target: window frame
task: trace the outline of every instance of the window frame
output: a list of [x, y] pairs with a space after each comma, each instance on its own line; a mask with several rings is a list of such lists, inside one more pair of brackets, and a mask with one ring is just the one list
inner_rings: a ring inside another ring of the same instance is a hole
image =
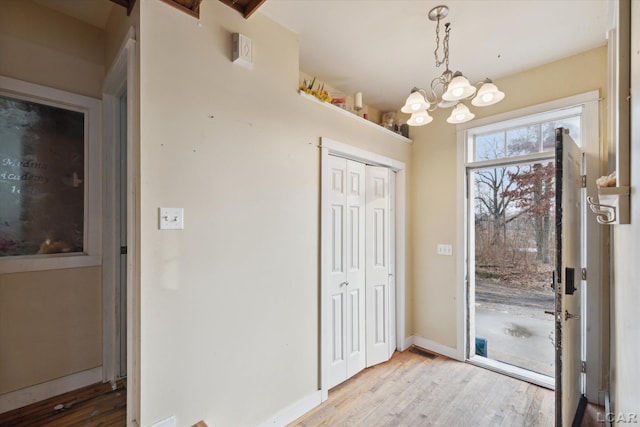
[[554, 151], [551, 150], [515, 156], [506, 156], [498, 158], [485, 160], [475, 160], [475, 137], [486, 135], [497, 133], [505, 133], [505, 150], [508, 139], [506, 135], [509, 131], [535, 125], [540, 127], [540, 142], [542, 145], [542, 125], [548, 122], [554, 121], [558, 121], [569, 118], [577, 117], [581, 117], [581, 134], [584, 134], [584, 125], [583, 121], [584, 107], [581, 103], [573, 106], [547, 111], [540, 113], [535, 113], [500, 121], [496, 121], [486, 125], [475, 127], [470, 127], [465, 130], [465, 167], [474, 167], [496, 164], [525, 162], [530, 159], [534, 160], [543, 159], [554, 156]]
[[0, 95], [84, 113], [85, 128], [84, 149], [84, 222], [83, 251], [59, 254], [9, 256], [0, 258], [0, 274], [84, 267], [101, 265], [101, 205], [102, 197], [100, 159], [101, 100], [7, 77], [0, 75]]

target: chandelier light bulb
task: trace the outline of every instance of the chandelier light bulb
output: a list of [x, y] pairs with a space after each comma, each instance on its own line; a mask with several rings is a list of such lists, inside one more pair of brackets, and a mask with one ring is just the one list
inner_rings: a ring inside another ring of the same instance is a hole
[[429, 115], [426, 110], [416, 112], [412, 113], [411, 117], [407, 122], [408, 125], [413, 126], [421, 126], [425, 125], [429, 123], [433, 120], [433, 117]]
[[495, 104], [499, 102], [504, 98], [505, 94], [498, 90], [497, 86], [491, 82], [488, 78], [482, 85], [478, 91], [477, 95], [472, 101], [472, 105], [477, 106], [487, 106]]
[[426, 110], [429, 106], [423, 95], [417, 90], [414, 90], [409, 96], [406, 101], [404, 106], [401, 109], [401, 111], [408, 114], [416, 112], [422, 110]]
[[476, 93], [476, 88], [470, 84], [468, 80], [464, 76], [460, 74], [453, 78], [447, 87], [447, 91], [442, 95], [442, 99], [448, 101], [455, 101], [463, 99], [471, 96]]
[[448, 123], [454, 124], [463, 123], [471, 120], [476, 116], [472, 113], [471, 113], [467, 106], [461, 103], [459, 103], [453, 110], [450, 116], [447, 120]]

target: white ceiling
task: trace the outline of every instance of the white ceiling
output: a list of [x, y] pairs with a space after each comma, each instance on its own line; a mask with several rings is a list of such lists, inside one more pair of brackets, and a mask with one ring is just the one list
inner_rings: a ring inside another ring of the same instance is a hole
[[449, 15], [443, 22], [451, 22], [450, 45], [450, 69], [461, 70], [473, 84], [490, 76], [493, 80], [605, 44], [609, 0], [451, 0], [447, 1], [411, 0], [267, 0], [258, 11], [299, 34], [301, 69], [349, 95], [362, 90], [365, 104], [370, 104], [382, 110], [396, 110], [401, 106], [413, 86], [425, 87], [444, 70], [443, 66], [436, 70], [434, 58], [436, 24], [428, 19], [427, 14], [431, 8], [440, 4], [449, 6]]

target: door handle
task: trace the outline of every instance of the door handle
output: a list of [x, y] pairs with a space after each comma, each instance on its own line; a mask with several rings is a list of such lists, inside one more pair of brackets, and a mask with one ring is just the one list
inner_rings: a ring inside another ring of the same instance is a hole
[[345, 281], [341, 283], [340, 284], [339, 286], [341, 287], [345, 285], [348, 286], [349, 284], [349, 282], [347, 281]]
[[580, 320], [580, 315], [576, 315], [569, 313], [566, 309], [565, 312], [565, 320], [573, 319], [576, 320]]
[[544, 313], [547, 314], [554, 316], [556, 322], [560, 322], [562, 318], [561, 314], [556, 314], [556, 312], [554, 311], [549, 310], [545, 310]]

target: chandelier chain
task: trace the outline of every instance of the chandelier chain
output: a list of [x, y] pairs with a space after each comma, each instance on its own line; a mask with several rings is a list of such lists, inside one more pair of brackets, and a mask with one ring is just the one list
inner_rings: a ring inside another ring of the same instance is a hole
[[445, 34], [442, 45], [443, 53], [444, 57], [440, 61], [438, 53], [440, 46], [440, 37], [439, 32], [440, 22], [440, 18], [438, 18], [436, 29], [436, 47], [434, 52], [436, 67], [440, 67], [444, 63], [447, 71], [449, 68], [449, 41], [450, 23], [445, 23]]

